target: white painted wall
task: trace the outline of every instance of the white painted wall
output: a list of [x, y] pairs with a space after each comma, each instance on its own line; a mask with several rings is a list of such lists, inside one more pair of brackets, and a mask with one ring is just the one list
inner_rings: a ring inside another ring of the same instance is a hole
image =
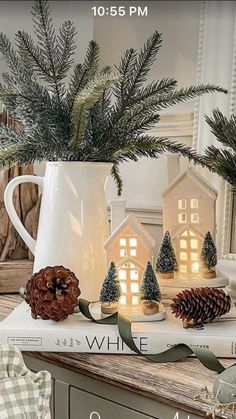
[[[150, 80], [157, 79], [168, 76], [174, 77], [179, 83], [179, 87], [184, 87], [196, 83], [198, 40], [200, 9], [200, 2], [194, 1], [150, 1], [148, 2], [139, 2], [148, 6], [149, 12], [148, 17], [113, 17], [107, 16], [94, 18], [94, 32], [95, 38], [101, 46], [101, 56], [103, 64], [116, 65], [126, 48], [132, 47], [140, 49], [146, 40], [156, 29], [163, 34], [163, 46], [159, 52], [158, 59], [150, 73]], [[121, 166], [121, 173], [124, 180], [124, 190], [123, 195], [129, 206], [161, 207], [162, 203], [161, 196], [167, 185], [167, 170], [165, 158], [163, 157], [157, 160], [143, 159], [136, 163], [126, 163]], [[193, 112], [194, 106], [193, 101], [168, 110], [169, 113]], [[109, 181], [107, 192], [109, 199], [114, 199], [116, 195], [116, 190], [112, 181]], [[113, 3], [106, 1], [106, 7]], [[124, 4], [121, 2], [115, 2], [118, 6]], [[136, 4], [135, 2], [128, 2], [129, 5]]]
[[[130, 47], [140, 49], [143, 45], [146, 39], [156, 30], [162, 33], [163, 41], [163, 45], [159, 52], [157, 61], [154, 65], [150, 73], [150, 80], [170, 76], [178, 80], [180, 87], [184, 87], [196, 82], [196, 74], [200, 9], [200, 2], [196, 1], [175, 1], [151, 1], [139, 2], [142, 5], [148, 6], [149, 13], [148, 17], [113, 17], [107, 16], [94, 18], [94, 32], [95, 38], [101, 46], [101, 55], [103, 64], [107, 64], [114, 65], [118, 63], [120, 58], [125, 50]], [[193, 111], [193, 103], [189, 104], [185, 104], [183, 108], [189, 111]], [[118, 1], [114, 3], [118, 6], [125, 4]], [[106, 1], [106, 7], [115, 2]], [[137, 2], [130, 2], [127, 3], [137, 5]]]
[[[69, 20], [73, 21], [78, 29], [77, 39], [78, 43], [76, 54], [79, 60], [84, 56], [87, 46], [89, 40], [93, 39], [93, 19], [91, 11], [91, 1], [70, 1], [72, 0], [60, 1], [56, 0], [49, 3], [52, 10], [52, 16], [57, 29], [65, 20]], [[25, 29], [24, 30], [32, 34], [33, 30], [31, 11], [32, 1], [10, 0], [12, 1], [0, 1], [0, 31], [4, 33], [12, 40], [14, 39], [14, 34], [19, 30]], [[0, 57], [0, 74], [6, 67]]]

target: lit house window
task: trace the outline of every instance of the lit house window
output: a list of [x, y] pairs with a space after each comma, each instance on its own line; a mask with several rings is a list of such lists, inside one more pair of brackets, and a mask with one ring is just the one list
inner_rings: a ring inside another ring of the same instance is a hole
[[187, 260], [187, 253], [185, 252], [180, 252], [180, 260], [185, 261]]
[[194, 209], [198, 208], [198, 199], [191, 199], [190, 202], [190, 206], [193, 210]]
[[130, 238], [129, 241], [129, 246], [132, 247], [137, 247], [137, 239], [135, 238]]
[[194, 223], [198, 223], [199, 221], [199, 214], [198, 213], [195, 213], [191, 214], [191, 222]]
[[187, 249], [187, 241], [182, 239], [181, 241], [180, 239], [180, 245], [181, 249]]
[[198, 253], [193, 253], [195, 252], [192, 253], [191, 251], [191, 260], [194, 261], [198, 261]]
[[187, 207], [187, 203], [186, 199], [181, 199], [179, 200], [178, 201], [178, 209], [186, 209]]
[[119, 280], [126, 280], [126, 270], [122, 269], [120, 269], [119, 272]]
[[190, 241], [191, 249], [197, 249], [198, 247], [198, 240], [195, 239], [191, 239]]
[[126, 257], [127, 255], [127, 250], [125, 249], [121, 249], [120, 252], [120, 256], [122, 257]]
[[130, 256], [136, 256], [137, 254], [137, 250], [135, 249], [130, 249]]
[[182, 213], [178, 214], [178, 222], [181, 223], [186, 223], [187, 221], [187, 214], [185, 213]]
[[135, 283], [131, 283], [131, 292], [134, 293], [138, 293], [139, 291], [139, 287], [138, 283], [134, 282]]
[[124, 238], [120, 238], [120, 246], [126, 246], [126, 239]]
[[132, 305], [138, 305], [139, 302], [138, 297], [139, 296], [132, 296]]
[[126, 305], [126, 296], [122, 295], [120, 298], [119, 303], [123, 305]]
[[126, 283], [121, 281], [120, 283], [121, 287], [122, 293], [126, 293], [127, 291], [127, 287]]
[[198, 273], [199, 271], [199, 263], [198, 262], [194, 262], [191, 267], [192, 268], [192, 272], [194, 273]]
[[183, 273], [187, 273], [187, 265], [184, 265], [180, 264], [180, 272]]
[[130, 273], [130, 279], [133, 280], [138, 280], [139, 274], [138, 276], [138, 271], [136, 270], [131, 270]]

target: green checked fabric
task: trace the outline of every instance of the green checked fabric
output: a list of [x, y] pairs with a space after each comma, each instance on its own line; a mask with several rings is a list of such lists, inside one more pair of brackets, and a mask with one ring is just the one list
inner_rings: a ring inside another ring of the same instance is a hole
[[50, 419], [50, 415], [49, 400], [51, 392], [51, 377], [49, 372], [43, 371], [36, 373], [31, 372], [25, 365], [20, 351], [14, 345], [0, 345], [0, 419]]

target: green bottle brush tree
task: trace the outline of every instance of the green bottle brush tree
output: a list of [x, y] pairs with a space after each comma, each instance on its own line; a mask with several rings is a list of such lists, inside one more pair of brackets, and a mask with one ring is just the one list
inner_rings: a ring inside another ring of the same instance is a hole
[[74, 65], [76, 27], [69, 21], [65, 22], [56, 34], [51, 17], [48, 0], [34, 0], [32, 11], [36, 44], [31, 35], [22, 30], [16, 33], [14, 47], [4, 33], [0, 33], [0, 51], [8, 67], [8, 71], [3, 74], [0, 86], [0, 100], [6, 105], [10, 112], [24, 128], [19, 132], [2, 125], [0, 129], [1, 140], [0, 157], [0, 168], [8, 167], [17, 162], [22, 165], [39, 161], [76, 161], [113, 162], [112, 174], [117, 184], [119, 195], [122, 189], [122, 182], [119, 170], [119, 163], [130, 160], [134, 161], [143, 156], [157, 158], [166, 151], [183, 155], [198, 164], [206, 165], [206, 161], [187, 146], [165, 138], [150, 135], [147, 131], [160, 121], [160, 112], [164, 109], [206, 93], [217, 92], [228, 93], [224, 88], [209, 84], [177, 89], [177, 81], [169, 77], [147, 83], [148, 75], [162, 44], [162, 35], [156, 31], [146, 42], [140, 52], [132, 48], [126, 50], [114, 72], [110, 67], [99, 68], [99, 45], [93, 41], [89, 43], [84, 62]]
[[117, 279], [118, 277], [116, 267], [114, 262], [111, 262], [106, 276], [104, 280], [100, 294], [101, 309], [104, 314], [111, 314], [117, 311], [118, 302], [121, 295], [121, 288], [119, 280]]
[[206, 234], [204, 239], [200, 257], [201, 259], [201, 266], [203, 274], [203, 277], [207, 279], [212, 279], [216, 277], [216, 272], [215, 268], [217, 264], [217, 252], [216, 247], [210, 232], [208, 231]]
[[147, 264], [143, 277], [142, 282], [140, 289], [140, 301], [141, 299], [143, 313], [148, 315], [153, 314], [155, 314], [159, 312], [159, 304], [158, 304], [161, 300], [161, 293], [159, 285], [154, 271], [152, 265], [150, 261], [148, 261]]
[[169, 231], [166, 231], [163, 238], [160, 248], [156, 263], [156, 270], [159, 274], [160, 277], [166, 279], [172, 279], [174, 276], [174, 272], [178, 270], [178, 265], [174, 249]]

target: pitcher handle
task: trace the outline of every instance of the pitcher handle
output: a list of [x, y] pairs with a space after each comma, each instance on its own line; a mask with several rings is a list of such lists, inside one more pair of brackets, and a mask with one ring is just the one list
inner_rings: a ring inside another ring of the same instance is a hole
[[36, 242], [26, 229], [18, 216], [13, 203], [13, 194], [15, 187], [21, 184], [21, 183], [30, 182], [37, 184], [39, 186], [43, 187], [43, 177], [31, 175], [23, 175], [14, 178], [9, 182], [5, 190], [4, 197], [4, 201], [7, 212], [12, 223], [19, 234], [30, 250], [34, 255]]

